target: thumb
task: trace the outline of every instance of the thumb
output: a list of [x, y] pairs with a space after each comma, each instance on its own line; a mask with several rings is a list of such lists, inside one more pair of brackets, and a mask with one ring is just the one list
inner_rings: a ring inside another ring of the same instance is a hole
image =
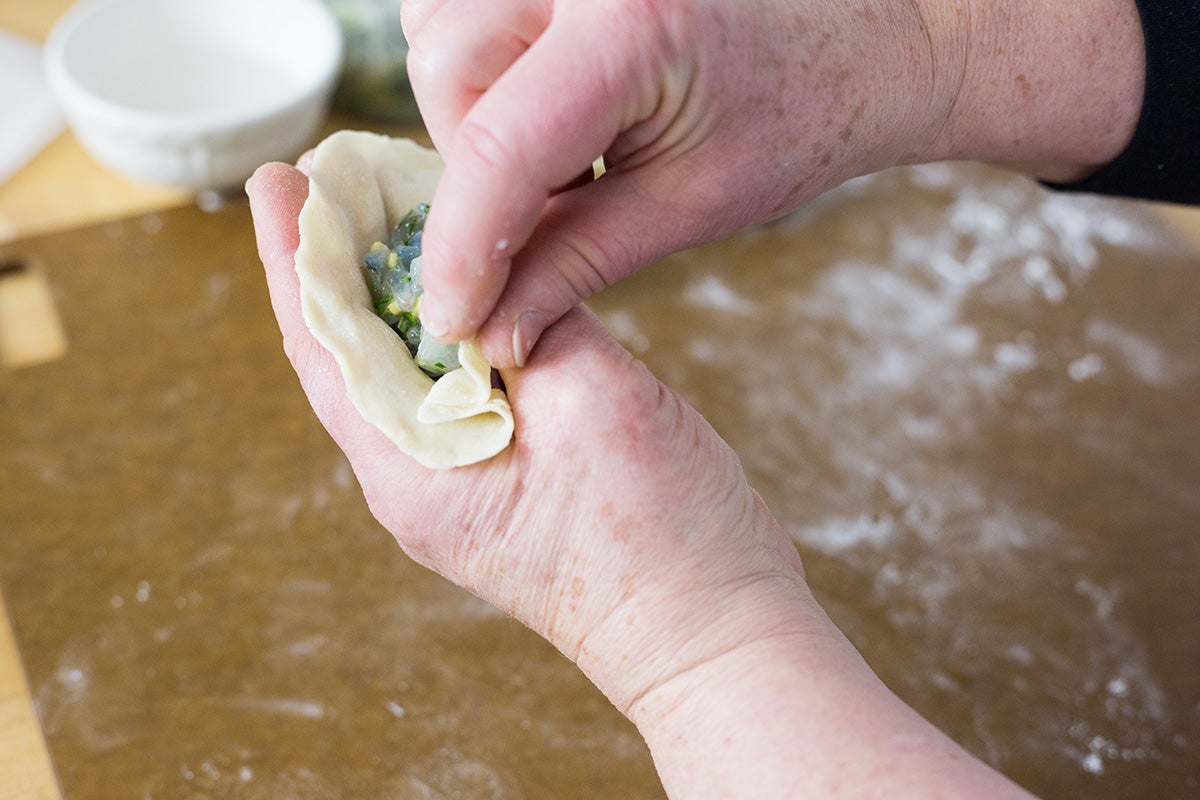
[[676, 164], [661, 166], [653, 176], [607, 172], [601, 179], [553, 197], [530, 239], [514, 259], [508, 279], [491, 313], [478, 332], [479, 343], [490, 362], [498, 367], [522, 366], [543, 331], [568, 311], [600, 291], [670, 253], [714, 237], [713, 223], [681, 197], [673, 177]]

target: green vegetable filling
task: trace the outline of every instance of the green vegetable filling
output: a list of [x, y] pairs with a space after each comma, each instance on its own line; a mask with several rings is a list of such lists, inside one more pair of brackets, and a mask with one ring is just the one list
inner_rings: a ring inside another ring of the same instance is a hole
[[459, 367], [457, 344], [445, 344], [425, 335], [418, 316], [419, 301], [423, 291], [421, 276], [421, 241], [429, 204], [423, 203], [414, 208], [398, 222], [387, 243], [375, 242], [363, 257], [362, 270], [371, 294], [375, 311], [404, 341], [418, 366], [435, 379]]

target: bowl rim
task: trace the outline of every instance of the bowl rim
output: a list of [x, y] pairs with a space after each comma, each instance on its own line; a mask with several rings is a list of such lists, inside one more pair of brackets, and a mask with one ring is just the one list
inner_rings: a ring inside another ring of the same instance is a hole
[[67, 69], [64, 55], [73, 35], [88, 20], [110, 7], [143, 0], [82, 0], [71, 7], [55, 22], [45, 42], [43, 60], [47, 78], [67, 117], [87, 116], [108, 124], [131, 125], [166, 132], [220, 131], [241, 128], [292, 112], [322, 95], [331, 94], [342, 67], [346, 45], [341, 27], [331, 9], [321, 0], [286, 0], [291, 3], [309, 7], [324, 23], [333, 46], [329, 50], [328, 63], [321, 66], [320, 77], [281, 94], [270, 102], [238, 109], [211, 111], [157, 111], [121, 104], [88, 89]]

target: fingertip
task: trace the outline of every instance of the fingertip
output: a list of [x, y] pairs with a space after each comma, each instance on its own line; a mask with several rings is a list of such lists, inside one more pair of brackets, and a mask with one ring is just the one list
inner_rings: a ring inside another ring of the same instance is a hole
[[464, 254], [465, 237], [455, 237], [448, 242], [438, 232], [443, 229], [437, 225], [445, 222], [447, 210], [443, 205], [440, 218], [432, 212], [423, 238], [422, 277], [424, 289], [419, 312], [426, 329], [437, 339], [444, 342], [462, 341], [475, 336], [494, 308], [511, 270], [511, 261], [494, 252], [491, 257]]
[[273, 161], [258, 168], [246, 184], [260, 257], [269, 269], [282, 260], [289, 263], [299, 243], [298, 217], [308, 194], [308, 178], [291, 166]]
[[544, 193], [526, 191], [525, 196], [514, 186], [509, 194], [486, 195], [478, 184], [466, 179], [461, 165], [449, 162], [433, 198], [423, 240], [422, 273], [425, 293], [421, 308], [429, 308], [432, 322], [431, 333], [443, 341], [460, 341], [474, 336], [492, 313], [511, 274], [514, 253], [519, 253], [531, 234], [545, 200]]
[[[585, 357], [590, 351], [616, 353], [603, 348], [615, 346], [619, 348], [593, 314], [585, 306], [580, 306], [551, 321], [538, 334], [522, 364], [515, 363], [513, 348], [513, 332], [517, 323], [512, 318], [502, 322], [492, 317], [479, 335], [480, 348], [489, 362], [500, 374], [511, 394], [515, 389], [519, 394], [526, 377], [542, 383], [536, 376], [549, 375], [560, 370], [566, 364]], [[550, 319], [543, 316], [540, 321]]]
[[453, 341], [446, 338], [451, 332], [448, 315], [443, 311], [441, 301], [427, 291], [420, 297], [420, 303], [418, 309], [419, 317], [424, 330], [441, 342]]
[[245, 189], [253, 208], [256, 204], [261, 209], [264, 203], [282, 201], [299, 194], [306, 198], [308, 189], [308, 178], [291, 165], [280, 162], [269, 162], [259, 166], [246, 182]]
[[526, 366], [536, 346], [545, 333], [561, 317], [539, 308], [527, 308], [515, 314], [498, 307], [477, 332], [477, 340], [481, 350], [491, 365], [498, 369], [519, 369]]
[[265, 183], [269, 182], [270, 176], [274, 174], [280, 166], [286, 166], [276, 162], [269, 162], [258, 166], [244, 184], [244, 188], [248, 196], [252, 199], [261, 192], [261, 189]]
[[511, 340], [513, 363], [518, 368], [524, 366], [533, 348], [549, 323], [548, 319], [543, 313], [536, 310], [528, 310], [521, 313], [512, 327]]
[[573, 308], [548, 324], [537, 340], [536, 346], [532, 349], [521, 372], [528, 374], [532, 371], [540, 372], [549, 367], [557, 369], [567, 364], [573, 371], [594, 372], [594, 366], [599, 363], [624, 363], [633, 357], [611, 335], [595, 314], [585, 306], [580, 305]]

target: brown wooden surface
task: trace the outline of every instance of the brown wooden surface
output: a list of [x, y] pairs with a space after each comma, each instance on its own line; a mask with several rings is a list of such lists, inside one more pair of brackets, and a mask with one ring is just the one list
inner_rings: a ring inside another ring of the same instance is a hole
[[0, 580], [62, 790], [67, 800], [197, 797], [279, 798], [398, 797], [656, 798], [662, 793], [644, 747], [631, 727], [570, 663], [531, 632], [407, 559], [371, 516], [346, 461], [314, 418], [284, 356], [267, 296], [244, 198], [212, 213], [189, 207], [2, 246], [0, 257], [27, 256], [43, 265], [59, 307], [87, 311], [62, 315], [71, 346], [62, 360], [0, 374]]
[[[191, 192], [134, 182], [105, 169], [89, 156], [72, 133], [67, 130], [0, 188], [0, 243], [71, 230], [142, 214], [149, 214], [190, 204]], [[17, 669], [19, 661], [4, 607], [0, 605], [0, 674], [0, 796], [20, 800], [58, 796], [26, 685]], [[27, 274], [8, 273], [0, 263], [0, 371], [28, 367], [62, 357], [69, 345], [56, 310], [49, 308], [42, 273], [36, 268]], [[71, 0], [6, 0], [0, 4], [0, 29], [34, 41], [43, 41], [56, 19], [71, 5]], [[364, 123], [337, 115], [326, 124], [325, 133], [346, 126], [362, 127]], [[422, 131], [400, 129], [389, 131], [422, 138]]]
[[[1200, 776], [1198, 720], [1186, 713], [1200, 696], [1193, 610], [1200, 605], [1198, 430], [1200, 309], [1195, 256], [1141, 206], [1054, 197], [1000, 172], [961, 166], [893, 171], [838, 192], [807, 212], [671, 259], [602, 295], [593, 305], [622, 341], [701, 411], [739, 454], [754, 485], [801, 547], [814, 591], [883, 679], [955, 739], [1036, 790], [1054, 798], [1186, 796]], [[0, 376], [0, 531], [0, 580], [65, 798], [236, 796], [240, 798], [406, 796], [582, 798], [662, 796], [638, 738], [572, 667], [533, 635], [408, 561], [371, 519], [346, 463], [313, 418], [281, 353], [243, 200], [213, 214], [186, 207], [0, 247], [0, 258], [26, 257], [44, 267], [71, 345], [63, 359]]]
[[[69, 132], [58, 139], [33, 162], [0, 188], [0, 241], [17, 239], [43, 232], [68, 231], [84, 225], [175, 207], [188, 202], [187, 193], [133, 184], [94, 164]], [[42, 800], [60, 796], [33, 713], [33, 707], [6, 617], [0, 612], [0, 795], [15, 800]], [[8, 0], [0, 5], [0, 27], [36, 40], [43, 37], [54, 19], [69, 4], [68, 0]], [[1200, 212], [1192, 209], [1165, 208], [1160, 211], [1194, 243], [1200, 243]]]

